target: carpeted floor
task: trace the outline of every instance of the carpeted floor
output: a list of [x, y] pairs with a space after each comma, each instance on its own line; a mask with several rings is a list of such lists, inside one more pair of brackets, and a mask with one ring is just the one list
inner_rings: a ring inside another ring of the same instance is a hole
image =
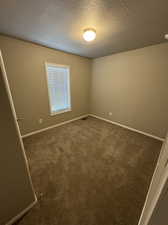
[[38, 204], [16, 224], [19, 225], [137, 225], [156, 163], [161, 147], [161, 142], [145, 136], [102, 121], [95, 118], [90, 117], [86, 120], [79, 120], [51, 130], [24, 139], [25, 147], [30, 167], [33, 182], [38, 199]]

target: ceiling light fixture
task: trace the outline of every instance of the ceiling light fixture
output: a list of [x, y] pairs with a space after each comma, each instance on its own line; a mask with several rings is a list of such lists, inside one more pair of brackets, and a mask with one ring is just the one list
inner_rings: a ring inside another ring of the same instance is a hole
[[96, 37], [96, 30], [91, 28], [88, 28], [84, 30], [83, 35], [84, 40], [88, 42], [93, 41]]
[[168, 34], [164, 34], [166, 35], [164, 36], [167, 41], [168, 39]]

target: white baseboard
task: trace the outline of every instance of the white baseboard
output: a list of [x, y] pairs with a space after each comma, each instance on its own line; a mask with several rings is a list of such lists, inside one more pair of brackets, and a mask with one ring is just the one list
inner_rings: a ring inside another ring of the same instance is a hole
[[28, 212], [37, 202], [37, 199], [35, 195], [35, 201], [32, 203], [18, 214], [17, 216], [13, 217], [10, 221], [5, 224], [6, 225], [11, 225], [21, 218], [24, 214]]
[[100, 117], [94, 114], [89, 114], [89, 116], [96, 117], [94, 118], [100, 119], [107, 122], [117, 125], [126, 129], [128, 129], [135, 132], [142, 134], [155, 139], [159, 140], [163, 142], [164, 140], [164, 138], [158, 137], [154, 135], [141, 131], [138, 130], [125, 125], [121, 124], [120, 123], [109, 120], [102, 117]]
[[43, 132], [50, 129], [64, 125], [83, 118], [89, 116], [96, 117], [94, 118], [100, 119], [107, 122], [117, 125], [126, 129], [128, 129], [135, 132], [142, 134], [155, 139], [159, 140], [163, 142], [164, 140], [164, 138], [159, 137], [145, 132], [141, 131], [125, 125], [121, 124], [117, 122], [112, 121], [96, 115], [94, 114], [87, 114], [83, 115], [79, 117], [77, 117], [73, 119], [66, 121], [50, 126], [49, 127], [34, 131], [26, 134], [21, 137], [23, 138], [39, 133]]
[[80, 116], [70, 120], [66, 121], [53, 125], [46, 128], [45, 128], [31, 132], [24, 135], [21, 137], [24, 138], [35, 134], [40, 133], [53, 128], [61, 126], [74, 121], [79, 120], [85, 117], [89, 116], [89, 114], [85, 114], [85, 115]]

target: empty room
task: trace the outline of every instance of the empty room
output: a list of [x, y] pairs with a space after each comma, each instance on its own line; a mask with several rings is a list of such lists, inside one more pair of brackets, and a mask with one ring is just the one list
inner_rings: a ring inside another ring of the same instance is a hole
[[168, 225], [168, 218], [168, 114], [168, 0], [162, 0], [55, 0], [21, 0], [1, 0], [0, 9], [0, 125], [0, 225]]

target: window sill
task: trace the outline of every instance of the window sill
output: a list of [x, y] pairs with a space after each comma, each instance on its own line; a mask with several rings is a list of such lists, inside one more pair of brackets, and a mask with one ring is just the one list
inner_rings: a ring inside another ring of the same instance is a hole
[[51, 112], [50, 115], [53, 116], [67, 112], [73, 111], [70, 109], [65, 109], [67, 110], [62, 110], [54, 112]]

